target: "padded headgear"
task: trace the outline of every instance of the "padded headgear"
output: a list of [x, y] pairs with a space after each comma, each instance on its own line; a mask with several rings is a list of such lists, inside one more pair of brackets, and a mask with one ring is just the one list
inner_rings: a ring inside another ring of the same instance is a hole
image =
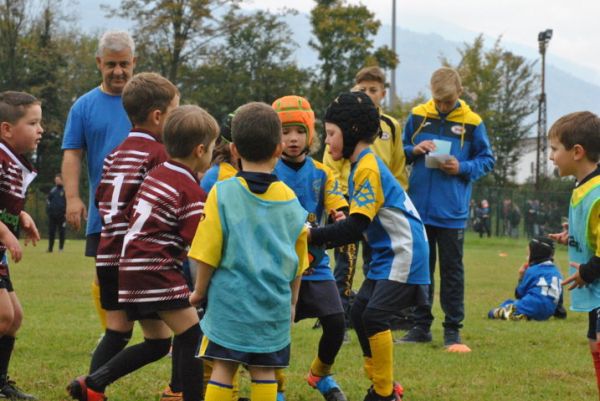
[[235, 114], [235, 111], [234, 111], [223, 118], [220, 125], [220, 138], [227, 143], [232, 143], [231, 126], [232, 120]]
[[532, 239], [529, 243], [529, 264], [531, 265], [536, 264], [553, 259], [554, 251], [554, 243], [551, 239], [544, 237], [537, 237]]
[[290, 125], [298, 125], [304, 127], [307, 133], [307, 147], [311, 145], [315, 134], [315, 116], [310, 104], [305, 98], [299, 96], [291, 95], [282, 97], [274, 101], [272, 105], [273, 108], [278, 114], [283, 126]]
[[362, 92], [346, 92], [340, 94], [328, 107], [323, 121], [337, 125], [342, 131], [344, 143], [342, 153], [343, 157], [347, 159], [352, 155], [357, 144], [361, 140], [372, 143], [380, 132], [380, 118], [378, 110], [368, 95]]

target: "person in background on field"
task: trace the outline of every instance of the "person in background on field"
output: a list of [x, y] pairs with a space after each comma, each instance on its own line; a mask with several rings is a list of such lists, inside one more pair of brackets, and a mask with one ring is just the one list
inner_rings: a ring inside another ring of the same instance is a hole
[[59, 252], [63, 251], [65, 240], [66, 223], [65, 218], [66, 207], [65, 194], [61, 174], [56, 174], [54, 179], [55, 185], [48, 194], [46, 201], [46, 209], [48, 220], [48, 248], [47, 252], [52, 253], [55, 239], [56, 231], [59, 233]]
[[[94, 195], [100, 181], [104, 158], [126, 138], [132, 126], [122, 103], [121, 94], [126, 84], [132, 76], [136, 62], [134, 41], [126, 31], [108, 31], [100, 38], [96, 55], [96, 65], [102, 76], [101, 84], [77, 99], [69, 112], [64, 132], [62, 147], [63, 152], [62, 171], [66, 200], [66, 221], [76, 230], [80, 230], [82, 219], [87, 220], [85, 256], [96, 257], [102, 227], [99, 213], [94, 201]], [[87, 161], [87, 170], [90, 194], [87, 209], [79, 193], [79, 184], [84, 154]], [[96, 276], [92, 284], [92, 295], [103, 329], [106, 329], [106, 315], [100, 304], [100, 290]]]
[[25, 205], [27, 189], [37, 174], [32, 165], [23, 155], [36, 149], [43, 135], [41, 102], [32, 95], [22, 92], [7, 91], [0, 93], [0, 205], [0, 217], [0, 399], [14, 400], [35, 400], [35, 397], [22, 391], [8, 375], [8, 369], [15, 343], [17, 333], [23, 320], [23, 310], [14, 288], [10, 275], [6, 254], [9, 253], [14, 263], [18, 263], [22, 257], [22, 249], [17, 237], [19, 229], [26, 235], [25, 246], [30, 241], [35, 245], [40, 238], [37, 228], [32, 218], [23, 209]]
[[595, 370], [598, 388], [600, 395], [600, 230], [600, 168], [597, 164], [600, 160], [600, 118], [591, 112], [585, 111], [568, 114], [560, 118], [553, 124], [548, 133], [550, 144], [550, 158], [558, 170], [559, 176], [575, 176], [577, 183], [572, 195], [569, 210], [569, 217], [567, 229], [561, 233], [549, 235], [559, 243], [568, 245], [569, 277], [562, 282], [571, 292], [571, 310], [588, 313], [589, 321], [587, 336]]
[[562, 289], [560, 284], [563, 278], [558, 268], [553, 262], [554, 248], [554, 243], [550, 238], [538, 237], [530, 241], [528, 247], [528, 261], [518, 269], [518, 284], [515, 290], [515, 300], [509, 299], [503, 302], [500, 306], [489, 311], [488, 315], [489, 319], [516, 320], [534, 320], [541, 321], [546, 320], [555, 315], [558, 305], [562, 305]]
[[491, 235], [491, 222], [490, 213], [491, 213], [488, 201], [484, 199], [480, 202], [480, 206], [476, 210], [476, 215], [478, 220], [479, 228], [478, 233], [479, 231], [479, 237], [482, 238], [484, 234], [487, 234], [488, 239]]
[[[425, 103], [414, 107], [406, 123], [404, 133], [404, 147], [408, 164], [412, 164], [408, 194], [420, 215], [426, 228], [430, 251], [429, 267], [432, 284], [429, 289], [429, 304], [417, 308], [414, 315], [415, 325], [400, 341], [410, 343], [432, 341], [431, 328], [434, 318], [432, 312], [436, 263], [439, 259], [440, 283], [440, 301], [445, 317], [443, 324], [444, 330], [444, 347], [451, 352], [470, 352], [469, 347], [463, 344], [459, 333], [465, 316], [464, 305], [464, 272], [463, 259], [464, 237], [473, 182], [487, 174], [493, 169], [495, 161], [483, 121], [460, 97], [463, 90], [460, 77], [454, 69], [443, 67], [432, 73], [431, 82], [432, 99]], [[435, 164], [425, 163], [431, 151], [445, 156], [445, 161]]]

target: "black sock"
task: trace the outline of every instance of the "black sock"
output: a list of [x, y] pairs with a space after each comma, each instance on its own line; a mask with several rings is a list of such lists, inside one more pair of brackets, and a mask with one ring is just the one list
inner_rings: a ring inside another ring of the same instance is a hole
[[12, 352], [14, 348], [15, 337], [5, 335], [0, 338], [0, 387], [3, 387], [6, 383], [7, 379], [8, 367]]
[[202, 390], [203, 370], [202, 361], [196, 357], [196, 352], [199, 346], [201, 336], [201, 332], [198, 322], [184, 332], [174, 337], [173, 344], [173, 353], [178, 355], [178, 370], [182, 388], [184, 401], [200, 401]]
[[146, 339], [141, 343], [126, 348], [120, 352], [104, 365], [99, 368], [86, 378], [86, 384], [93, 390], [99, 392], [103, 392], [108, 385], [120, 378], [150, 363], [160, 359], [168, 353], [172, 339], [168, 338], [166, 339]]
[[319, 342], [318, 353], [320, 361], [331, 366], [333, 364], [338, 353], [342, 345], [345, 331], [345, 321], [343, 312], [336, 314], [320, 317], [323, 333]]
[[175, 352], [175, 350], [172, 350], [171, 376], [171, 380], [169, 385], [172, 392], [182, 392], [182, 387], [181, 380], [179, 376], [179, 363], [180, 357], [179, 352]]
[[104, 335], [95, 349], [91, 360], [89, 372], [91, 374], [106, 363], [126, 347], [132, 336], [132, 331], [122, 332], [115, 331], [107, 328]]

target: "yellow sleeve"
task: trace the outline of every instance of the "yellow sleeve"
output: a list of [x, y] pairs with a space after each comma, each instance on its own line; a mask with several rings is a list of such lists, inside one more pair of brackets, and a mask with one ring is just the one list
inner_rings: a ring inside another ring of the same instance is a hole
[[590, 245], [595, 249], [594, 255], [600, 258], [600, 199], [593, 204], [590, 215], [589, 228], [589, 232], [588, 230], [590, 236], [589, 241]]
[[395, 118], [390, 118], [393, 122], [395, 130], [395, 140], [391, 145], [391, 163], [390, 170], [405, 191], [408, 189], [408, 175], [406, 169], [406, 159], [403, 146], [402, 137], [402, 130], [398, 122]]
[[330, 168], [335, 178], [339, 183], [341, 192], [345, 195], [348, 193], [348, 182], [350, 171], [350, 162], [344, 159], [337, 161], [333, 160], [329, 152], [329, 147], [327, 144], [323, 157], [323, 164], [329, 168]]
[[222, 254], [223, 240], [223, 236], [221, 222], [218, 209], [216, 186], [213, 186], [207, 197], [204, 208], [204, 215], [199, 224], [194, 237], [189, 251], [188, 256], [192, 258], [203, 262], [216, 268], [219, 266]]
[[[372, 222], [384, 202], [383, 189], [381, 183], [381, 178], [374, 157], [359, 164], [354, 174], [353, 185], [354, 183], [354, 192], [350, 201], [350, 214], [359, 213], [368, 217]], [[367, 162], [370, 166], [366, 166]]]
[[296, 252], [298, 257], [298, 271], [296, 277], [301, 276], [304, 272], [309, 266], [308, 255], [308, 245], [307, 241], [308, 235], [308, 227], [304, 226], [296, 242], [295, 247]]
[[344, 207], [348, 207], [348, 203], [345, 198], [342, 190], [341, 185], [330, 168], [326, 166], [322, 166], [327, 178], [325, 184], [324, 197], [324, 201], [325, 211], [328, 213], [331, 209], [336, 210]]

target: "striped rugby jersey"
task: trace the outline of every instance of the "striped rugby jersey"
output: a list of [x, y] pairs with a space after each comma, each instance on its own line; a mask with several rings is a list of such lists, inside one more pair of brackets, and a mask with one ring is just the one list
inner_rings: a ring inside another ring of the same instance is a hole
[[189, 293], [185, 278], [182, 273], [181, 268], [203, 212], [206, 193], [201, 189], [196, 174], [182, 164], [170, 160], [154, 168], [143, 181], [135, 200], [128, 231], [125, 237], [119, 265], [119, 303], [153, 302], [187, 298]]
[[123, 238], [127, 230], [130, 211], [135, 196], [144, 178], [152, 168], [167, 160], [168, 156], [159, 135], [137, 129], [133, 129], [123, 143], [113, 150], [104, 160], [102, 176], [96, 192], [96, 202], [102, 221], [102, 230], [96, 258], [96, 265], [100, 268], [118, 268], [119, 260], [122, 248]]
[[[13, 234], [17, 234], [19, 223], [19, 216], [25, 205], [27, 189], [29, 185], [37, 175], [37, 173], [31, 164], [21, 155], [16, 154], [12, 148], [3, 141], [0, 140], [0, 172], [1, 176], [0, 185], [0, 219], [10, 230]], [[6, 249], [5, 245], [0, 243], [0, 260]], [[0, 265], [0, 271], [7, 267], [4, 265]]]

